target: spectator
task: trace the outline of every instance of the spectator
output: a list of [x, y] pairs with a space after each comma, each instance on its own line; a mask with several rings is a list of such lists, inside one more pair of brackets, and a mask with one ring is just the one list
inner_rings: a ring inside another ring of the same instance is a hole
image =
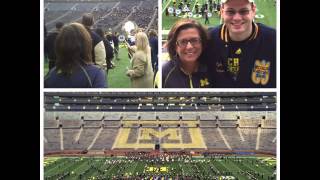
[[44, 52], [47, 57], [48, 57], [49, 63], [49, 72], [55, 65], [56, 61], [55, 46], [55, 42], [56, 38], [58, 35], [61, 29], [64, 25], [65, 24], [61, 22], [57, 22], [56, 25], [56, 30], [48, 35], [46, 39], [45, 38], [44, 48]]
[[56, 60], [56, 65], [48, 74], [45, 78], [44, 87], [47, 88], [90, 88], [88, 87], [100, 88], [107, 87], [106, 79], [105, 75], [105, 71], [98, 66], [94, 66], [92, 59], [92, 40], [89, 33], [82, 24], [76, 23], [72, 23], [72, 24], [64, 26], [58, 36], [57, 35], [55, 50], [57, 59]]
[[103, 39], [103, 41], [106, 53], [106, 58], [107, 72], [108, 74], [108, 70], [113, 68], [114, 66], [112, 62], [112, 60], [114, 56], [113, 52], [113, 48], [110, 43], [109, 40], [104, 37], [104, 33], [102, 29], [101, 28], [97, 28], [95, 32]]
[[44, 20], [44, 40], [47, 36], [47, 29], [45, 24], [46, 24]]
[[209, 13], [207, 9], [204, 11], [205, 15], [205, 24], [209, 24], [210, 22], [209, 23], [209, 18], [208, 13]]
[[132, 59], [134, 52], [135, 54], [136, 49], [135, 42], [135, 37], [136, 31], [137, 30], [133, 29], [130, 32], [129, 36], [128, 34], [127, 42], [128, 56], [131, 60]]
[[119, 36], [118, 32], [114, 32], [113, 37], [112, 35], [112, 39], [114, 44], [114, 52], [116, 59], [116, 60], [120, 60], [118, 56], [119, 50], [119, 43], [118, 36]]
[[155, 75], [158, 70], [158, 39], [157, 32], [153, 29], [152, 28], [149, 32], [149, 41], [151, 49], [151, 55], [152, 67]]
[[103, 67], [104, 62], [105, 64], [106, 54], [104, 44], [101, 37], [93, 31], [92, 32], [91, 27], [94, 23], [94, 18], [92, 14], [90, 13], [85, 13], [82, 17], [82, 23], [90, 34], [92, 41], [92, 56], [93, 62], [101, 67]]
[[208, 66], [213, 87], [220, 88], [272, 88], [276, 87], [276, 30], [260, 23], [255, 23], [254, 19], [256, 12], [256, 6], [253, 0], [221, 0], [221, 15], [224, 22], [223, 24], [209, 31], [210, 42], [208, 43], [207, 50], [204, 50]]
[[196, 21], [191, 19], [182, 19], [173, 26], [168, 35], [167, 47], [171, 60], [164, 63], [162, 67], [162, 87], [167, 88], [201, 88], [208, 87], [209, 83], [207, 77], [207, 68], [203, 62], [201, 55], [204, 48], [207, 42], [207, 33], [203, 26]]
[[150, 48], [148, 39], [147, 35], [143, 32], [136, 33], [135, 40], [136, 51], [133, 55], [131, 62], [131, 66], [126, 73], [126, 75], [130, 77], [132, 83], [131, 87], [136, 88], [152, 88], [153, 86], [153, 78], [154, 74], [152, 70], [151, 63], [151, 48]]

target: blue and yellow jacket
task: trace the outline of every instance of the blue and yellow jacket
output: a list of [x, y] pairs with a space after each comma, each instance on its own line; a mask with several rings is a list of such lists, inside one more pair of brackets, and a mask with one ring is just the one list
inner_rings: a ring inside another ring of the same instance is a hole
[[189, 75], [184, 72], [180, 65], [181, 62], [177, 59], [173, 60], [167, 61], [163, 64], [162, 69], [162, 87], [165, 88], [206, 88], [210, 87], [210, 84], [208, 79], [207, 68], [205, 65], [200, 63], [198, 70], [198, 71], [193, 73]]
[[239, 42], [231, 41], [228, 31], [225, 25], [221, 25], [208, 31], [210, 39], [207, 48], [204, 52], [205, 62], [207, 63], [211, 81], [211, 87], [216, 88], [276, 88], [276, 30], [259, 23], [253, 23], [253, 31], [250, 37], [246, 40]]

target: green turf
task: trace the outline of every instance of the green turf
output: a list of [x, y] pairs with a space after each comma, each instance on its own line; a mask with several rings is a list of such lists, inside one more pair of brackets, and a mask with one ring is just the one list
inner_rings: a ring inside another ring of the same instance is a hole
[[[276, 7], [274, 1], [275, 0], [256, 0], [255, 2], [257, 6], [258, 12], [257, 10], [257, 14], [261, 14], [265, 17], [260, 19], [255, 18], [255, 22], [260, 22], [271, 27], [276, 28]], [[169, 30], [176, 21], [183, 17], [166, 16], [165, 13], [165, 8], [168, 7], [173, 6], [172, 0], [166, 0], [162, 5], [162, 29], [165, 30]], [[208, 27], [212, 27], [216, 26], [220, 24], [220, 19], [217, 13], [213, 13], [213, 15], [209, 20], [209, 25], [205, 25], [204, 22], [204, 18], [193, 18], [197, 20], [202, 23], [201, 24], [206, 26]], [[198, 0], [199, 4], [205, 4], [203, 3], [207, 1], [205, 0]], [[194, 6], [194, 2], [197, 2], [192, 0], [191, 5], [191, 10]], [[166, 40], [166, 35], [162, 38]], [[167, 6], [168, 2], [170, 4]], [[177, 1], [177, 3], [179, 2], [181, 1]], [[195, 13], [195, 11], [192, 12]]]
[[44, 76], [48, 73], [49, 69], [49, 65], [48, 60], [47, 58], [44, 58]]
[[[241, 180], [251, 179], [254, 177], [260, 180], [264, 180], [271, 179], [272, 176], [275, 180], [274, 174], [276, 165], [274, 158], [262, 157], [239, 157], [229, 156], [231, 157], [217, 158], [213, 159], [200, 157], [201, 158], [193, 158], [187, 161], [176, 160], [171, 162], [164, 162], [156, 163], [154, 162], [126, 160], [125, 158], [115, 157], [98, 157], [94, 158], [82, 157], [73, 157], [63, 158], [49, 157], [44, 160], [44, 173], [45, 179], [49, 177], [56, 179], [60, 177], [64, 174], [70, 174], [64, 178], [67, 179], [80, 179], [80, 175], [82, 179], [112, 179], [112, 177], [117, 177], [124, 176], [131, 177], [135, 175], [141, 175], [141, 177], [150, 177], [154, 175], [160, 175], [168, 177], [185, 176], [189, 176], [195, 178], [197, 176], [203, 179], [213, 179], [214, 177], [229, 176], [235, 177]], [[161, 171], [160, 167], [166, 167], [168, 171]], [[151, 167], [157, 167], [152, 171], [147, 171]]]
[[127, 67], [130, 67], [130, 61], [128, 56], [128, 52], [126, 48], [119, 48], [119, 56], [120, 60], [116, 60], [116, 58], [114, 58], [113, 63], [117, 66], [113, 69], [109, 70], [108, 75], [108, 84], [109, 88], [130, 88], [131, 86], [130, 78], [127, 76], [126, 75]]
[[255, 2], [257, 6], [258, 12], [257, 10], [256, 14], [263, 14], [265, 18], [259, 19], [256, 18], [255, 22], [260, 22], [269, 26], [276, 28], [276, 7], [274, 3], [274, 0], [256, 0]]
[[[162, 29], [166, 29], [166, 30], [170, 29], [175, 22], [180, 19], [181, 19], [181, 17], [167, 16], [164, 15], [162, 21]], [[209, 25], [205, 25], [205, 19], [203, 18], [194, 18], [198, 21], [203, 25], [206, 26], [210, 26], [208, 27], [214, 26], [220, 23], [220, 19], [217, 14], [215, 14], [210, 18], [209, 19], [209, 23], [210, 21]]]

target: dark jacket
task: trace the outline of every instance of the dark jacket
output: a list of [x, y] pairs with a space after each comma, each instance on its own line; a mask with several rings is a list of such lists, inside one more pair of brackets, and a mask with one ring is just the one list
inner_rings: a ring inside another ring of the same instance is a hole
[[55, 61], [56, 60], [55, 47], [55, 42], [57, 35], [58, 37], [58, 32], [53, 32], [49, 34], [45, 40], [44, 45], [44, 52], [47, 57], [52, 61]]
[[119, 43], [118, 36], [112, 35], [112, 39], [114, 44], [114, 47], [118, 47], [119, 45]]
[[149, 42], [151, 49], [151, 55], [152, 67], [154, 72], [157, 72], [158, 68], [158, 38], [156, 37], [150, 37]]
[[208, 78], [207, 69], [207, 68], [204, 64], [200, 64], [197, 72], [195, 72], [190, 75], [185, 74], [181, 69], [180, 60], [176, 59], [174, 60], [170, 60], [164, 63], [162, 67], [162, 87], [165, 88], [206, 88], [210, 86]]
[[73, 74], [69, 77], [68, 77], [58, 73], [56, 68], [51, 69], [45, 78], [44, 85], [45, 88], [103, 88], [107, 87], [107, 85], [105, 71], [98, 66], [94, 65], [84, 65], [80, 66], [77, 66], [77, 67]]
[[106, 53], [106, 59], [107, 61], [113, 59], [114, 55], [113, 52], [113, 48], [110, 43], [107, 39], [103, 39], [104, 44]]
[[209, 31], [209, 35], [210, 39], [207, 48], [204, 52], [204, 57], [208, 67], [208, 71], [210, 74], [211, 84], [213, 88], [276, 88], [276, 30], [261, 24], [257, 24], [253, 23], [254, 30], [251, 36], [247, 40], [239, 42], [234, 42], [230, 40], [226, 27], [222, 25]]

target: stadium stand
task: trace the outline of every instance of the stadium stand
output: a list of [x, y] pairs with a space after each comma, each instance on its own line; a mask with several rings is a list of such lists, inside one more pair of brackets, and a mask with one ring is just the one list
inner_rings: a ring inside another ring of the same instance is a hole
[[45, 1], [44, 8], [44, 20], [45, 20], [47, 29], [51, 32], [54, 28], [55, 22], [60, 21], [66, 24], [72, 22], [80, 22], [81, 18], [84, 13], [91, 13], [95, 16], [96, 21], [93, 27], [96, 28], [100, 28], [106, 31], [116, 31], [120, 32], [123, 25], [126, 21], [130, 20], [135, 22], [139, 27], [143, 28], [147, 31], [151, 28], [158, 30], [158, 15], [157, 11], [158, 7], [158, 2], [154, 0], [142, 0], [138, 1], [126, 0], [117, 1], [109, 0], [104, 1]]
[[[155, 149], [155, 144], [159, 144], [161, 151], [175, 151], [188, 150], [213, 151], [248, 152], [255, 151], [276, 154], [276, 111], [265, 108], [234, 109], [214, 108], [210, 110], [196, 109], [194, 107], [219, 107], [227, 105], [236, 106], [244, 105], [251, 106], [276, 106], [276, 93], [240, 93], [190, 92], [186, 93], [166, 92], [105, 92], [101, 93], [89, 92], [72, 93], [68, 92], [45, 92], [44, 143], [45, 153], [59, 152], [60, 153], [73, 151], [77, 152], [98, 151], [102, 152], [115, 151], [151, 151]], [[155, 107], [163, 107], [161, 110]], [[110, 108], [103, 108], [105, 106]]]

